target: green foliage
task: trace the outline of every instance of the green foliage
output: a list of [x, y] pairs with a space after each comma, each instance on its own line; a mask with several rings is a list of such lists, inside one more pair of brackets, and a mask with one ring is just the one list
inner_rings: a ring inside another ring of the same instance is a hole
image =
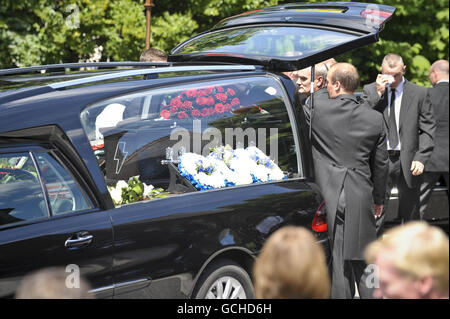
[[375, 0], [371, 2], [397, 7], [395, 14], [380, 35], [380, 41], [367, 47], [356, 50], [337, 60], [346, 60], [356, 65], [360, 71], [361, 79], [363, 84], [374, 80], [381, 69], [381, 62], [385, 54], [392, 52], [401, 55], [407, 67], [405, 78], [421, 85], [430, 86], [428, 76], [430, 64], [439, 59], [449, 59], [449, 0], [435, 0], [431, 1], [423, 0]]
[[177, 12], [172, 14], [166, 11], [159, 17], [152, 18], [152, 37], [151, 42], [152, 46], [160, 49], [168, 53], [178, 44], [195, 34], [194, 30], [198, 29], [198, 24], [192, 17], [191, 13], [183, 14]]
[[[96, 50], [101, 61], [117, 61], [138, 60], [145, 46], [145, 20], [144, 0], [3, 0], [0, 9], [0, 68], [55, 63], [94, 60]], [[360, 71], [362, 83], [373, 81], [380, 69], [381, 60], [386, 53], [393, 52], [401, 54], [407, 66], [407, 78], [419, 84], [428, 85], [428, 69], [430, 64], [438, 59], [448, 59], [449, 51], [449, 0], [366, 0], [377, 4], [394, 5], [398, 10], [382, 33], [379, 42], [336, 58], [340, 61], [347, 61], [355, 64]], [[230, 16], [268, 6], [297, 1], [271, 0], [154, 0], [156, 6], [152, 10], [151, 46], [169, 53], [174, 46], [192, 36], [210, 28], [222, 19]], [[323, 0], [311, 0], [308, 2], [323, 2]]]

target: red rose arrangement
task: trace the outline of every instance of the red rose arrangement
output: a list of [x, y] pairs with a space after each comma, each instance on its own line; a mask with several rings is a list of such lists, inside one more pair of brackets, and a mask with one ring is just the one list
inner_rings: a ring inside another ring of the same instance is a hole
[[162, 107], [160, 114], [161, 117], [165, 119], [176, 118], [181, 119], [210, 117], [216, 115], [221, 115], [228, 112], [231, 114], [233, 110], [240, 108], [240, 101], [235, 92], [232, 88], [226, 88], [219, 86], [201, 89], [199, 90], [195, 89], [183, 91], [177, 96], [170, 99], [170, 103]]

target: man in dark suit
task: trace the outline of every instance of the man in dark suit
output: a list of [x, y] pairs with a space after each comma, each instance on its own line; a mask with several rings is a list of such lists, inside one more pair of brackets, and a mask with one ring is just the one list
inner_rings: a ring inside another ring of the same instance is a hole
[[[412, 83], [404, 78], [406, 68], [400, 55], [390, 53], [385, 56], [382, 63], [382, 73], [393, 77], [393, 82], [388, 86], [383, 98], [373, 108], [382, 113], [387, 130], [388, 139], [387, 146], [389, 157], [389, 175], [386, 194], [385, 204], [382, 215], [377, 221], [377, 231], [378, 235], [382, 234], [386, 211], [392, 188], [397, 186], [399, 197], [399, 204], [398, 213], [402, 221], [406, 221], [419, 218], [419, 189], [425, 164], [431, 155], [434, 145], [433, 141], [435, 128], [435, 122], [432, 112], [430, 100], [427, 89]], [[363, 99], [372, 100], [377, 97], [376, 86], [374, 82], [363, 87]]]
[[[296, 79], [296, 83], [298, 87], [298, 91], [300, 99], [300, 102], [302, 105], [308, 102], [311, 94], [311, 91], [316, 92], [325, 87], [326, 80], [328, 69], [325, 63], [321, 63], [314, 66], [314, 79], [315, 80], [311, 81], [311, 67], [306, 68], [299, 70], [295, 72], [297, 77]], [[310, 87], [312, 83], [312, 88]]]
[[429, 91], [433, 111], [436, 122], [435, 143], [435, 147], [429, 160], [425, 166], [424, 181], [421, 186], [420, 193], [420, 218], [423, 219], [425, 213], [433, 190], [437, 182], [441, 176], [444, 178], [447, 189], [449, 186], [449, 62], [445, 60], [438, 60], [431, 66], [429, 76], [430, 81], [433, 86]]
[[[324, 197], [327, 207], [328, 229], [332, 244], [332, 277], [331, 298], [353, 298], [356, 281], [361, 298], [372, 298], [373, 288], [367, 282], [366, 265], [364, 261], [364, 248], [372, 241], [376, 240], [375, 215], [380, 214], [383, 206], [387, 175], [387, 165], [386, 134], [381, 114], [358, 102], [353, 94], [359, 85], [359, 76], [355, 67], [347, 63], [336, 63], [329, 69], [327, 77], [327, 89], [329, 97], [317, 96], [312, 117], [312, 142], [316, 181]], [[380, 78], [377, 80], [380, 97], [384, 92], [386, 81]]]
[[[328, 70], [328, 68], [324, 62], [316, 64], [314, 68], [314, 79], [311, 84], [311, 76], [312, 68], [310, 67], [303, 69], [294, 72], [296, 76], [296, 82], [298, 89], [298, 94], [299, 98], [300, 106], [303, 110], [306, 117], [308, 128], [310, 125], [310, 118], [311, 114], [312, 100], [311, 95], [314, 94], [314, 99], [321, 98], [321, 97], [328, 98], [328, 93], [326, 87], [326, 81]], [[299, 111], [301, 112], [301, 108]]]

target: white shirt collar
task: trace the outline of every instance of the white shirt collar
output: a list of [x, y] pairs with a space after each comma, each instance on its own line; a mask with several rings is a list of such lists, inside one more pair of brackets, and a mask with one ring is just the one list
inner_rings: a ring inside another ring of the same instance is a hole
[[[402, 81], [399, 84], [395, 89], [396, 90], [396, 94], [397, 94], [403, 91], [404, 83], [405, 83], [405, 79], [406, 78], [402, 77]], [[388, 85], [389, 93], [391, 92], [391, 87], [389, 86]]]
[[435, 83], [437, 84], [442, 83], [446, 83], [444, 82], [449, 83], [449, 80], [441, 80], [437, 82]]

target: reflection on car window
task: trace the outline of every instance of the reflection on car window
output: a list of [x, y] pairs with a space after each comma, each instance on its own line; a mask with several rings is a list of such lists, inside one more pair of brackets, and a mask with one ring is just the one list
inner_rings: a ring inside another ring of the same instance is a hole
[[282, 58], [283, 57], [309, 55], [320, 51], [355, 39], [357, 36], [350, 34], [322, 29], [291, 26], [261, 26], [257, 27], [245, 27], [223, 30], [203, 35], [192, 40], [177, 48], [172, 54], [211, 53], [221, 53], [242, 54], [266, 56]]
[[[108, 185], [112, 187], [119, 183], [124, 187], [131, 177], [138, 176], [139, 181], [154, 188], [160, 188], [171, 194], [204, 189], [191, 184], [180, 176], [179, 154], [193, 153], [205, 157], [220, 146], [233, 150], [253, 147], [258, 149], [259, 158], [258, 163], [265, 163], [267, 167], [277, 166], [284, 173], [276, 179], [288, 178], [298, 172], [294, 138], [286, 106], [287, 101], [278, 82], [268, 77], [253, 77], [192, 84], [148, 91], [112, 99], [88, 107], [81, 113], [81, 120]], [[125, 108], [118, 123], [114, 119], [118, 115], [105, 110], [114, 109], [110, 105], [123, 105]], [[97, 127], [99, 115], [103, 118], [110, 116], [109, 127]], [[255, 177], [248, 182], [276, 180], [268, 178], [259, 178]], [[128, 189], [132, 196], [141, 196]], [[227, 186], [239, 185], [228, 181]], [[117, 196], [122, 196], [119, 188]]]
[[40, 218], [49, 216], [44, 191], [40, 181], [44, 184], [47, 193], [50, 206], [50, 214], [55, 215], [92, 208], [92, 204], [83, 191], [75, 181], [71, 174], [49, 153], [43, 152], [38, 152], [34, 154], [36, 162], [39, 167], [39, 175], [33, 160], [29, 153], [22, 153], [0, 154], [0, 226], [12, 223]]
[[36, 159], [39, 166], [42, 180], [47, 190], [51, 209], [53, 215], [57, 215], [70, 212], [84, 210], [91, 208], [92, 206], [79, 186], [65, 168], [48, 153], [35, 153]]
[[48, 216], [45, 200], [35, 167], [31, 158], [28, 153], [16, 153], [14, 154], [0, 154], [0, 226], [3, 225]]

